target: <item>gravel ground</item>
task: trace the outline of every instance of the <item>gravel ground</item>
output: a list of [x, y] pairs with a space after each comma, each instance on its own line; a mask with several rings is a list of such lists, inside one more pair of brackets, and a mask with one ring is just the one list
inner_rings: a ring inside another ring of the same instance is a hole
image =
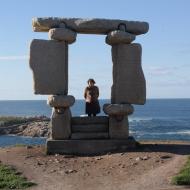
[[55, 189], [60, 190], [77, 190], [81, 189], [90, 190], [116, 190], [114, 189], [121, 190], [125, 189], [130, 190], [141, 190], [145, 189], [158, 190], [165, 189], [169, 190], [186, 189], [185, 187], [179, 187], [170, 185], [171, 177], [175, 175], [184, 164], [188, 155], [190, 154], [190, 143], [172, 142], [142, 142], [142, 146], [139, 148], [129, 152], [109, 154], [98, 156], [87, 157], [87, 156], [50, 155], [45, 155], [45, 147], [41, 146], [35, 147], [20, 147], [4, 148], [0, 149], [0, 161], [5, 164], [12, 165], [25, 175], [29, 180], [39, 184], [36, 186], [29, 189], [51, 190]]

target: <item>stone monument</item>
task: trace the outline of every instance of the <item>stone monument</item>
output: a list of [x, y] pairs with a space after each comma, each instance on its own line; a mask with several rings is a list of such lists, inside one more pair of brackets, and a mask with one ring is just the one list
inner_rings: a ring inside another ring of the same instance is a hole
[[[135, 39], [137, 35], [148, 33], [149, 25], [145, 22], [119, 20], [99, 19], [61, 18], [34, 18], [32, 23], [34, 32], [49, 32], [49, 40], [41, 40], [35, 39], [31, 42], [30, 49], [30, 67], [33, 71], [34, 89], [35, 94], [49, 95], [48, 99], [48, 103], [52, 108], [51, 124], [52, 130], [51, 138], [47, 140], [47, 153], [52, 154], [56, 153], [69, 154], [94, 154], [123, 149], [136, 146], [133, 138], [129, 137], [128, 120], [128, 115], [132, 114], [134, 110], [132, 104], [145, 104], [146, 98], [146, 85], [141, 63], [142, 48], [140, 44], [132, 43]], [[75, 102], [75, 98], [72, 95], [68, 95], [68, 56], [69, 44], [76, 42], [77, 33], [90, 34], [99, 34], [106, 35], [105, 42], [112, 46], [113, 78], [113, 84], [111, 88], [111, 104], [104, 104], [103, 110], [107, 116], [87, 117], [73, 117], [70, 108]]]

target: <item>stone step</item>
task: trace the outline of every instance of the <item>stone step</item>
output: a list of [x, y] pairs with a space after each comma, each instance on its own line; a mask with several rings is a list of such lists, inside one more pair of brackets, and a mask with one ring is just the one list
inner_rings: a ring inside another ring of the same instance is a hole
[[72, 139], [66, 140], [56, 140], [48, 139], [47, 142], [47, 153], [50, 154], [62, 154], [81, 155], [92, 155], [103, 154], [113, 152], [124, 152], [132, 148], [134, 149], [136, 146], [136, 142], [134, 138], [133, 137], [129, 137], [126, 139], [104, 139], [92, 140], [94, 139], [86, 140], [70, 140]]
[[72, 133], [82, 132], [83, 133], [87, 132], [85, 133], [100, 132], [108, 132], [108, 125], [102, 124], [90, 124], [86, 125], [72, 125], [72, 129], [71, 127]]
[[73, 124], [71, 125], [81, 125], [96, 124], [103, 124], [108, 125], [109, 120], [107, 116], [97, 116], [95, 117], [72, 117], [71, 123]]
[[109, 138], [109, 134], [107, 133], [72, 133], [71, 138], [72, 139], [76, 139], [74, 140], [79, 139], [79, 140], [82, 139], [108, 139]]

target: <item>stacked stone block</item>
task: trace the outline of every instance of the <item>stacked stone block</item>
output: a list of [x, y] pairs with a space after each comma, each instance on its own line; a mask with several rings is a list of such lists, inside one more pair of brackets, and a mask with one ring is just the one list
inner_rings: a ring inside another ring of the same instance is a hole
[[54, 96], [49, 96], [48, 99], [47, 103], [52, 107], [53, 107], [51, 120], [52, 132], [52, 139], [58, 140], [65, 139], [69, 139], [71, 136], [71, 119], [72, 115], [70, 109], [70, 107], [74, 104], [75, 100], [76, 99], [72, 96], [56, 95], [52, 95]]
[[112, 139], [124, 139], [128, 138], [129, 134], [128, 123], [128, 115], [132, 114], [134, 110], [133, 106], [129, 104], [105, 104], [103, 108], [104, 112], [109, 115], [109, 137]]
[[49, 36], [50, 40], [38, 40], [36, 39], [31, 42], [30, 51], [30, 66], [33, 71], [34, 85], [34, 90], [35, 94], [44, 94], [51, 95], [48, 99], [48, 103], [52, 108], [51, 124], [52, 128], [52, 139], [58, 140], [63, 139], [69, 139], [71, 135], [71, 119], [72, 115], [70, 109], [70, 108], [74, 103], [76, 99], [72, 96], [68, 96], [68, 44], [75, 42], [77, 33], [67, 28], [64, 23], [60, 23], [58, 28], [53, 28], [49, 30]]
[[[31, 42], [30, 51], [30, 67], [33, 71], [34, 89], [34, 94], [44, 94], [49, 95], [47, 103], [52, 107], [52, 115], [51, 119], [52, 133], [52, 139], [47, 140], [47, 149], [48, 153], [80, 153], [84, 154], [115, 150], [124, 146], [134, 145], [129, 137], [129, 131], [128, 116], [134, 112], [133, 104], [144, 104], [146, 100], [146, 85], [141, 63], [142, 48], [140, 44], [132, 43], [136, 38], [136, 36], [147, 33], [150, 26], [145, 22], [120, 20], [100, 19], [63, 18], [50, 17], [52, 18], [34, 18], [32, 23], [34, 32], [48, 32], [49, 36], [49, 40], [41, 40], [35, 39]], [[103, 119], [101, 117], [91, 118], [72, 117], [70, 107], [75, 103], [75, 97], [68, 95], [68, 45], [76, 41], [77, 33], [88, 34], [103, 34], [107, 35], [105, 40], [107, 44], [112, 45], [113, 79], [113, 84], [111, 88], [111, 104], [104, 104], [103, 109], [108, 116], [105, 116], [106, 122], [100, 123], [97, 129], [97, 120]], [[86, 119], [88, 122], [84, 122]]]
[[133, 113], [133, 108], [131, 104], [144, 104], [146, 99], [146, 91], [145, 80], [141, 65], [141, 54], [142, 52], [140, 44], [132, 44], [130, 43], [136, 39], [135, 35], [128, 32], [126, 25], [121, 23], [118, 27], [118, 29], [110, 32], [105, 39], [106, 43], [112, 46], [112, 51], [113, 73], [113, 83], [111, 91], [111, 105], [104, 105], [104, 112], [109, 115], [109, 130], [110, 138], [126, 138], [129, 136], [128, 129], [128, 115]]

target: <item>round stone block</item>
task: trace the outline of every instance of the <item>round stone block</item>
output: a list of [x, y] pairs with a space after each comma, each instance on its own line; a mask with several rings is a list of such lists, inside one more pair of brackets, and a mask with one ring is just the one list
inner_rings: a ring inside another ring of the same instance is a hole
[[75, 98], [73, 96], [69, 95], [68, 96], [64, 95], [52, 95], [48, 97], [47, 104], [51, 106], [52, 107], [59, 108], [64, 107], [64, 108], [72, 106], [75, 102]]
[[129, 115], [133, 113], [134, 111], [134, 107], [132, 105], [128, 104], [104, 104], [103, 109], [103, 111], [107, 114], [111, 116], [116, 116]]
[[105, 41], [106, 41], [106, 43], [110, 45], [119, 44], [123, 43], [128, 44], [135, 40], [136, 36], [127, 32], [118, 30], [114, 30], [116, 31], [113, 31], [109, 33], [108, 34]]
[[70, 44], [76, 41], [76, 39], [77, 33], [69, 29], [65, 28], [52, 28], [54, 29], [50, 29], [49, 32], [49, 38], [55, 40], [61, 41], [65, 41], [69, 44]]

